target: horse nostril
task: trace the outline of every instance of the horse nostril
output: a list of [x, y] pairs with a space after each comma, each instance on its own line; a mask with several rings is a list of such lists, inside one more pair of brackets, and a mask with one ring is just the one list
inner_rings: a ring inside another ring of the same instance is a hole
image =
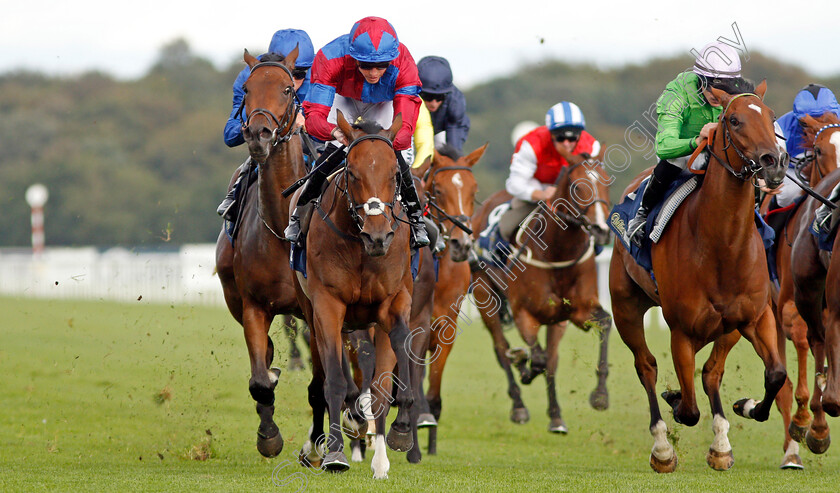
[[769, 168], [775, 167], [778, 161], [779, 162], [775, 155], [768, 153], [761, 156], [760, 159], [762, 166]]

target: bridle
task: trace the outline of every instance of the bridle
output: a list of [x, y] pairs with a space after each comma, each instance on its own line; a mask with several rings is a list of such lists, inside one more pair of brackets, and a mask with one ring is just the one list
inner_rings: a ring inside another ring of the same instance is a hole
[[[386, 214], [390, 208], [391, 218], [391, 231], [395, 232], [401, 222], [407, 222], [400, 217], [394, 213], [394, 202], [384, 202], [375, 196], [360, 204], [353, 198], [347, 174], [347, 165], [333, 173], [342, 175], [343, 189], [340, 184], [336, 183], [336, 189], [346, 196], [348, 204], [348, 212], [360, 233], [364, 227], [364, 219], [359, 211], [363, 211], [365, 216], [374, 216]], [[393, 144], [391, 140], [378, 134], [368, 134], [355, 139], [347, 148], [346, 154], [348, 158], [352, 149], [361, 142], [369, 140], [379, 140], [388, 144], [389, 148], [393, 151]], [[329, 214], [319, 206], [317, 208], [322, 218], [329, 227], [341, 237], [355, 241], [362, 241], [358, 236], [349, 235], [339, 229], [329, 218]], [[396, 199], [398, 186], [395, 182], [395, 189], [393, 195]], [[333, 204], [337, 203], [334, 199]]]
[[[712, 149], [711, 145], [707, 146], [709, 153], [731, 174], [735, 177], [743, 181], [753, 180], [753, 185], [758, 186], [755, 182], [756, 175], [763, 169], [763, 165], [751, 159], [747, 158], [743, 151], [736, 146], [731, 136], [731, 132], [727, 117], [728, 112], [730, 107], [735, 100], [741, 97], [747, 97], [751, 96], [761, 100], [757, 94], [751, 93], [742, 93], [733, 96], [729, 101], [719, 117], [719, 124], [723, 128], [725, 143], [723, 150], [724, 156], [728, 159], [723, 159], [716, 155]], [[740, 172], [735, 171], [729, 163], [728, 152], [730, 148], [734, 150], [739, 158], [745, 163]], [[789, 156], [784, 152], [783, 160], [788, 160]]]
[[[580, 228], [590, 236], [594, 234], [592, 230], [594, 226], [587, 216], [590, 207], [599, 203], [608, 208], [609, 206], [608, 202], [598, 196], [595, 200], [591, 201], [586, 207], [581, 207], [576, 200], [569, 201], [574, 207], [578, 213], [577, 215], [559, 211], [555, 208], [551, 206], [551, 212], [566, 222]], [[567, 166], [562, 169], [554, 183], [554, 187], [558, 187], [560, 183], [570, 175], [573, 170], [582, 165], [588, 161], [582, 161], [576, 164]]]
[[462, 170], [472, 173], [472, 168], [468, 166], [445, 166], [429, 170], [424, 177], [423, 181], [431, 185], [426, 192], [426, 205], [424, 209], [423, 214], [432, 218], [440, 230], [443, 241], [448, 242], [451, 236], [451, 231], [443, 222], [447, 220], [451, 222], [456, 227], [462, 230], [468, 235], [472, 235], [473, 231], [470, 227], [470, 217], [463, 215], [451, 215], [437, 204], [437, 200], [436, 189], [434, 185], [434, 179], [437, 174], [443, 171]]
[[[808, 162], [813, 161], [817, 169], [817, 172], [821, 181], [825, 176], [822, 171], [817, 162], [815, 150], [811, 153], [806, 155], [798, 161], [796, 171], [797, 169], [797, 176], [806, 183], [810, 180], [804, 179], [801, 175], [801, 170]], [[840, 128], [840, 123], [834, 123], [832, 124], [828, 124], [822, 127], [815, 133], [814, 140], [814, 148], [816, 149], [817, 141], [821, 133], [826, 130], [834, 128]]]
[[[271, 111], [265, 108], [255, 108], [248, 113], [247, 117], [243, 122], [242, 115], [248, 95], [246, 94], [242, 101], [236, 114], [242, 124], [243, 131], [249, 127], [253, 118], [258, 116], [262, 116], [275, 125], [272, 131], [271, 146], [274, 147], [287, 142], [296, 134], [301, 133], [302, 127], [293, 128], [300, 108], [297, 102], [297, 96], [293, 85], [286, 89], [291, 91], [290, 105], [289, 103], [280, 119]], [[257, 69], [267, 67], [279, 67], [289, 76], [290, 80], [294, 80], [291, 72], [284, 64], [277, 62], [269, 61], [255, 64], [250, 70], [252, 75]]]

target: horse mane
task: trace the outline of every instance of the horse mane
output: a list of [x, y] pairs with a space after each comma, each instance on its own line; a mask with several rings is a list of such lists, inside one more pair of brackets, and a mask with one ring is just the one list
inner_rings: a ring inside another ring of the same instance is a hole
[[446, 143], [442, 143], [436, 147], [436, 151], [440, 154], [449, 158], [456, 161], [462, 157], [461, 152], [456, 148], [450, 144]]
[[826, 125], [835, 124], [840, 124], [840, 119], [832, 111], [828, 111], [818, 116], [811, 116], [820, 124], [816, 128], [806, 124], [803, 128], [803, 132], [806, 138], [803, 144], [803, 148], [808, 149], [813, 149], [815, 143], [814, 140], [817, 132]]
[[368, 134], [377, 134], [384, 129], [378, 122], [366, 120], [360, 118], [352, 123], [352, 127], [363, 131]]

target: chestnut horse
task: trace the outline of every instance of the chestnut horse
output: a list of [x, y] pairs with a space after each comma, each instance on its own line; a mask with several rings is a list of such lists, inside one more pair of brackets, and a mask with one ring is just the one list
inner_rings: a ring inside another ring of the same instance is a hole
[[[785, 435], [783, 448], [785, 453], [781, 468], [802, 468], [802, 463], [798, 453], [798, 442], [804, 441], [812, 421], [808, 409], [810, 396], [807, 370], [809, 350], [807, 327], [795, 307], [793, 281], [791, 273], [792, 247], [799, 225], [808, 214], [805, 207], [798, 207], [787, 219], [783, 228], [776, 239], [776, 269], [778, 274], [779, 288], [774, 297], [774, 311], [778, 328], [780, 357], [786, 363], [785, 345], [787, 339], [792, 341], [797, 355], [797, 383], [795, 393], [789, 378], [777, 396], [777, 404], [782, 415]], [[803, 160], [806, 164], [796, 168], [807, 173], [809, 178], [807, 182], [811, 187], [816, 187], [823, 178], [838, 167], [838, 152], [831, 140], [840, 138], [840, 120], [831, 112], [817, 118], [807, 116], [803, 119], [806, 147], [812, 149]], [[815, 414], [823, 415], [815, 420], [818, 428], [824, 429], [825, 419], [821, 409], [818, 405]], [[816, 446], [816, 453], [824, 452], [818, 441], [808, 441]], [[797, 404], [795, 414], [791, 418], [791, 409], [794, 396]], [[809, 224], [805, 224], [806, 231]]]
[[[598, 160], [585, 160], [563, 168], [555, 183], [556, 191], [549, 204], [541, 203], [532, 215], [522, 223], [509, 255], [509, 264], [506, 270], [480, 262], [473, 276], [473, 295], [482, 318], [492, 336], [497, 359], [507, 375], [509, 395], [513, 402], [511, 420], [518, 423], [527, 421], [529, 416], [514, 378], [508, 353], [509, 345], [503, 334], [499, 296], [505, 296], [509, 301], [515, 323], [530, 352], [530, 369], [525, 361], [518, 363], [522, 383], [528, 384], [545, 371], [548, 399], [549, 432], [568, 433], [556, 395], [555, 377], [558, 361], [558, 347], [569, 319], [583, 331], [597, 326], [600, 339], [600, 353], [597, 371], [598, 383], [589, 400], [595, 409], [607, 409], [608, 397], [606, 386], [608, 336], [611, 326], [611, 317], [602, 307], [598, 296], [595, 246], [608, 243], [611, 234], [605, 221], [608, 214], [608, 179]], [[506, 191], [499, 191], [484, 202], [474, 217], [473, 222], [480, 232], [487, 228], [489, 215], [494, 208], [512, 198]], [[542, 350], [537, 337], [541, 325], [547, 325], [546, 349]]]
[[[809, 449], [815, 453], [824, 453], [830, 445], [830, 431], [825, 417], [826, 413], [834, 417], [840, 415], [840, 330], [838, 313], [840, 274], [837, 257], [828, 252], [820, 250], [817, 240], [810, 231], [819, 202], [810, 196], [802, 204], [803, 214], [799, 222], [791, 254], [793, 260], [791, 265], [796, 309], [806, 324], [808, 341], [815, 360], [815, 382], [809, 408], [815, 414], [805, 437]], [[828, 196], [833, 188], [840, 182], [840, 168], [826, 176], [814, 190], [823, 196]], [[818, 143], [821, 153], [833, 154], [836, 160], [840, 154], [840, 133], [834, 133], [830, 143]], [[832, 250], [837, 252], [840, 247], [835, 239]]]
[[288, 221], [289, 201], [282, 198], [281, 191], [306, 174], [299, 132], [294, 126], [297, 110], [292, 74], [297, 54], [296, 47], [282, 62], [261, 62], [245, 51], [244, 60], [252, 70], [245, 84], [244, 113], [247, 117], [243, 127], [243, 135], [252, 159], [259, 164], [259, 175], [254, 193], [248, 194], [239, 217], [239, 230], [233, 245], [224, 230], [219, 235], [216, 246], [216, 265], [229, 311], [243, 327], [251, 364], [250, 393], [255, 401], [260, 422], [256, 447], [263, 456], [274, 457], [282, 451], [283, 439], [274, 420], [274, 391], [280, 372], [278, 368], [270, 368], [274, 355], [274, 345], [268, 334], [273, 318], [279, 314], [293, 314], [302, 317], [295, 295], [293, 275], [288, 263], [289, 244], [276, 233], [283, 231]]
[[[409, 413], [412, 402], [408, 347], [413, 281], [410, 266], [409, 227], [398, 228], [404, 215], [397, 204], [398, 165], [392, 141], [403, 121], [398, 113], [389, 129], [383, 131], [378, 125], [363, 122], [352, 127], [338, 111], [336, 124], [352, 143], [348, 147], [345, 167], [338, 171], [325, 192], [311, 223], [306, 244], [306, 276], [297, 273], [296, 293], [311, 331], [313, 367], [313, 379], [308, 390], [313, 413], [313, 426], [310, 436], [311, 443], [323, 442], [323, 415], [328, 410], [330, 427], [322, 467], [336, 472], [350, 468], [343, 450], [340, 422], [342, 406], [352, 381], [345, 378], [350, 372], [349, 363], [343, 363], [342, 330], [367, 329], [375, 323], [374, 340], [376, 359], [371, 408], [376, 420], [376, 433], [371, 467], [375, 478], [386, 478], [390, 465], [386, 453], [385, 422], [390, 404], [392, 383], [398, 382], [397, 403], [399, 411], [388, 435], [387, 445], [398, 451], [408, 451], [413, 446]], [[399, 370], [399, 382], [393, 372], [396, 363]]]
[[434, 290], [433, 324], [429, 344], [426, 349], [431, 353], [427, 361], [429, 368], [429, 387], [425, 396], [433, 419], [420, 415], [420, 426], [429, 427], [429, 454], [436, 454], [437, 422], [440, 417], [442, 408], [441, 389], [442, 374], [457, 333], [457, 322], [461, 306], [470, 284], [471, 276], [469, 265], [466, 261], [472, 247], [471, 231], [464, 230], [470, 228], [478, 186], [472, 171], [473, 166], [481, 159], [487, 148], [486, 144], [465, 156], [461, 156], [454, 148], [444, 147], [435, 151], [432, 159], [416, 170], [416, 174], [423, 177], [422, 185], [426, 191], [427, 213], [435, 222], [446, 244], [446, 249], [439, 254], [438, 278]]
[[[651, 306], [660, 305], [671, 332], [671, 352], [681, 390], [664, 392], [663, 397], [672, 408], [675, 421], [692, 427], [700, 417], [694, 390], [695, 354], [712, 341], [714, 346], [702, 374], [703, 387], [710, 400], [715, 438], [707, 456], [707, 463], [714, 469], [723, 470], [731, 467], [734, 461], [727, 435], [729, 424], [724, 415], [719, 392], [726, 356], [741, 334], [751, 342], [764, 363], [765, 397], [760, 403], [747, 398], [736, 402], [735, 410], [740, 415], [761, 421], [767, 420], [775, 396], [785, 382], [786, 372], [779, 354], [775, 323], [770, 302], [770, 286], [764, 247], [755, 225], [755, 189], [751, 181], [760, 176], [770, 188], [777, 188], [782, 182], [787, 165], [782, 158], [776, 142], [772, 112], [762, 101], [767, 85], [763, 81], [754, 92], [733, 96], [713, 88], [705, 92], [707, 100], [724, 108], [709, 146], [711, 154], [702, 187], [687, 198], [675, 213], [659, 242], [652, 245], [653, 279], [629, 254], [620, 242], [616, 242], [610, 266], [610, 289], [616, 326], [622, 339], [633, 353], [637, 373], [648, 397], [651, 419], [649, 429], [655, 441], [649, 462], [656, 472], [674, 472], [678, 459], [667, 437], [667, 426], [660, 413], [656, 392], [657, 362], [646, 343], [643, 316]], [[624, 193], [632, 192], [641, 180], [639, 176]]]

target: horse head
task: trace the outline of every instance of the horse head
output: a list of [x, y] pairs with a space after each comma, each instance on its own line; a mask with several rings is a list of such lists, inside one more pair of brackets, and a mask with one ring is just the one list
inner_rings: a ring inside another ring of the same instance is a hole
[[461, 262], [466, 260], [472, 247], [472, 235], [459, 226], [471, 227], [470, 219], [474, 212], [475, 197], [478, 190], [478, 185], [471, 168], [484, 156], [488, 143], [465, 156], [461, 156], [454, 148], [447, 146], [435, 150], [433, 159], [425, 172], [424, 186], [430, 207], [429, 212], [436, 221], [448, 243], [451, 260], [455, 262]]
[[808, 153], [805, 160], [811, 168], [809, 182], [813, 187], [825, 176], [840, 166], [840, 119], [834, 113], [828, 112], [816, 118], [806, 115], [801, 121], [804, 125], [805, 143], [806, 149], [810, 148], [813, 153]]
[[[777, 144], [774, 125], [775, 116], [772, 110], [762, 102], [766, 89], [766, 81], [761, 81], [754, 93], [730, 94], [710, 86], [703, 92], [711, 105], [723, 107], [716, 133], [716, 139], [723, 139], [722, 149], [715, 148], [713, 152], [723, 152], [726, 159], [717, 159], [736, 177], [746, 180], [758, 175], [763, 179], [769, 188], [774, 189], [781, 185], [787, 168], [787, 160], [786, 155]], [[741, 159], [732, 159], [731, 149]]]
[[608, 245], [611, 235], [606, 219], [609, 215], [609, 186], [613, 179], [607, 176], [606, 172], [598, 160], [594, 159], [589, 159], [576, 164], [565, 167], [558, 176], [555, 185], [556, 190], [550, 205], [552, 212], [561, 219], [561, 225], [567, 225], [581, 228], [591, 236], [596, 245]]
[[351, 215], [359, 228], [361, 237], [366, 253], [371, 256], [381, 256], [386, 254], [394, 238], [398, 223], [393, 210], [397, 195], [399, 179], [399, 168], [392, 142], [397, 132], [402, 127], [402, 116], [398, 113], [389, 129], [383, 129], [375, 122], [360, 121], [353, 125], [347, 122], [340, 109], [337, 113], [337, 125], [350, 142], [347, 152], [345, 175], [346, 192]]
[[280, 61], [271, 61], [261, 62], [245, 50], [244, 59], [251, 71], [243, 87], [245, 94], [240, 116], [244, 110], [246, 117], [242, 128], [244, 139], [248, 145], [250, 155], [257, 163], [265, 163], [273, 148], [291, 137], [297, 112], [295, 97], [294, 81], [291, 72], [294, 68], [298, 52], [297, 47]]

